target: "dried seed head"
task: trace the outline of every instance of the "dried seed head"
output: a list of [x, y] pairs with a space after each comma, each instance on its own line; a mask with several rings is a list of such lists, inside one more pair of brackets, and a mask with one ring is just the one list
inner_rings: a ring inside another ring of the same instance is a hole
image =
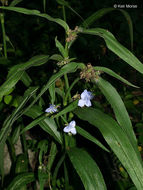
[[0, 2], [1, 2], [4, 7], [5, 5], [8, 6], [8, 0], [0, 0]]
[[81, 79], [85, 79], [87, 83], [88, 82], [89, 82], [95, 78], [95, 71], [93, 67], [89, 62], [86, 67], [85, 66], [85, 70], [84, 68], [80, 73], [80, 77]]
[[80, 79], [85, 79], [87, 83], [88, 82], [93, 81], [98, 82], [99, 77], [102, 72], [103, 71], [96, 71], [93, 66], [89, 63], [88, 63], [86, 67], [80, 72]]

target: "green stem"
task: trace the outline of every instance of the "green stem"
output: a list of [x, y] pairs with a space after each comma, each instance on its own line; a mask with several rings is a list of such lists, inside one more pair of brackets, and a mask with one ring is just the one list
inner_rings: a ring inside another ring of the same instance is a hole
[[4, 22], [4, 15], [2, 12], [0, 15], [1, 25], [2, 29], [3, 41], [4, 53], [4, 57], [7, 58], [7, 53], [6, 40], [6, 36]]
[[69, 186], [69, 183], [68, 172], [65, 162], [64, 163], [64, 169], [65, 183], [65, 190], [67, 190]]
[[[25, 133], [26, 132], [22, 133], [20, 137], [21, 137], [21, 141], [23, 152], [23, 153], [27, 155], [28, 158], [28, 152], [26, 140]], [[24, 127], [22, 124], [22, 129], [23, 131]]]
[[52, 184], [53, 186], [53, 190], [56, 190], [56, 180], [59, 169], [61, 166], [65, 158], [65, 154], [64, 153], [58, 162], [53, 174]]
[[[75, 84], [80, 80], [80, 78], [78, 78], [74, 80], [73, 83], [70, 85], [70, 87], [69, 87], [67, 92], [65, 96], [65, 99], [64, 102], [67, 102], [67, 99], [70, 96], [71, 99], [71, 94], [70, 94], [70, 91], [71, 91]], [[72, 100], [70, 99], [70, 100]]]
[[43, 0], [43, 8], [45, 14], [46, 12], [46, 0]]
[[[67, 74], [64, 74], [65, 83], [66, 89], [66, 93], [68, 91], [69, 87], [69, 83], [68, 79]], [[68, 105], [67, 104], [67, 101], [64, 101], [64, 106]], [[69, 99], [71, 99], [71, 94], [69, 92]]]
[[63, 18], [66, 23], [66, 15], [65, 10], [65, 6], [64, 5], [62, 6], [63, 12]]
[[61, 115], [61, 117], [66, 124], [68, 124], [67, 120]]
[[[64, 139], [65, 149], [67, 149], [69, 145], [68, 137], [65, 133], [64, 135]], [[64, 116], [60, 116], [66, 124], [68, 124], [67, 119], [66, 120]]]
[[16, 157], [14, 145], [12, 143], [10, 137], [7, 138], [7, 143], [10, 155], [12, 162], [13, 164], [16, 160]]

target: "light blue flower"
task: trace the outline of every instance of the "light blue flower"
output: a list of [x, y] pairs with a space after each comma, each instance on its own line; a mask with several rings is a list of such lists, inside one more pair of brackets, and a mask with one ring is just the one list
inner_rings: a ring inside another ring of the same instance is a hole
[[54, 113], [58, 111], [55, 105], [50, 104], [49, 108], [46, 109], [45, 112], [50, 113]]
[[91, 92], [86, 90], [84, 90], [81, 95], [81, 98], [78, 102], [78, 106], [83, 107], [85, 106], [90, 107], [92, 105], [90, 100], [94, 97], [93, 96]]
[[75, 125], [76, 127], [76, 122], [74, 120], [72, 121], [62, 130], [66, 133], [70, 133], [74, 135], [77, 133], [76, 130]]

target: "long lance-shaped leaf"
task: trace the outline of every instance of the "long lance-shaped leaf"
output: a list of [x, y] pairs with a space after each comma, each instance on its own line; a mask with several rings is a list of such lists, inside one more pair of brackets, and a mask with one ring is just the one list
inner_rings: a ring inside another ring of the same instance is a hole
[[7, 188], [7, 190], [18, 190], [22, 188], [20, 187], [24, 187], [23, 186], [28, 184], [36, 180], [36, 178], [34, 174], [35, 173], [29, 172], [25, 173], [20, 174], [13, 179], [13, 180]]
[[[50, 172], [51, 169], [54, 161], [57, 153], [58, 151], [57, 152], [57, 147], [55, 143], [53, 141], [51, 144], [50, 152], [48, 158], [47, 170]], [[50, 176], [49, 177], [50, 179]]]
[[121, 9], [109, 8], [104, 8], [102, 9], [101, 9], [94, 13], [85, 20], [82, 24], [82, 26], [87, 27], [88, 27], [97, 20], [99, 19], [108, 13], [112, 12], [113, 11], [120, 11], [124, 16], [128, 24], [129, 28], [130, 37], [131, 45], [131, 49], [133, 49], [133, 26], [131, 18], [129, 14], [127, 14], [129, 13]]
[[3, 181], [4, 173], [4, 169], [2, 163], [3, 165], [4, 160], [3, 151], [6, 139], [7, 139], [9, 132], [10, 134], [11, 127], [13, 124], [17, 116], [17, 115], [19, 112], [30, 98], [35, 92], [36, 94], [36, 92], [38, 88], [37, 87], [35, 88], [36, 87], [32, 87], [28, 89], [25, 94], [23, 99], [20, 104], [13, 112], [5, 121], [0, 131], [0, 148], [1, 152], [0, 150], [1, 155], [0, 153], [1, 157], [0, 155], [1, 161], [0, 168], [0, 172], [2, 176], [2, 183]]
[[41, 13], [39, 12], [41, 11], [35, 10], [30, 10], [25, 8], [17, 7], [2, 7], [1, 5], [0, 9], [3, 9], [13, 11], [24, 14], [29, 15], [33, 15], [41, 17], [53, 22], [54, 22], [62, 26], [66, 31], [69, 30], [69, 27], [66, 22], [58, 18], [54, 18], [47, 14]]
[[77, 148], [72, 148], [68, 151], [68, 155], [73, 165], [73, 166], [80, 177], [82, 181], [85, 188], [85, 190], [106, 190], [106, 186], [102, 175], [99, 168], [98, 167], [96, 163], [88, 153], [84, 150]]
[[17, 5], [19, 3], [23, 1], [24, 0], [13, 0], [9, 5], [9, 7], [13, 7]]
[[132, 145], [127, 135], [117, 123], [116, 121], [111, 118], [111, 117], [97, 109], [91, 108], [79, 108], [75, 110], [75, 114], [81, 119], [87, 121], [94, 126], [95, 126], [99, 129], [106, 141], [117, 156], [127, 171], [138, 190], [142, 190], [143, 188], [143, 168], [142, 163]]
[[89, 133], [85, 130], [82, 128], [78, 126], [76, 128], [78, 134], [79, 134], [90, 141], [94, 143], [104, 150], [108, 152], [110, 152], [103, 144]]
[[56, 118], [65, 114], [72, 111], [77, 108], [78, 105], [77, 104], [78, 100], [76, 100], [70, 104], [62, 110], [53, 116], [51, 117]]
[[112, 33], [107, 30], [100, 28], [88, 29], [80, 28], [80, 32], [85, 34], [96, 35], [102, 37], [105, 41], [108, 48], [122, 59], [131, 66], [141, 73], [143, 73], [143, 65], [130, 51], [118, 42]]
[[136, 148], [137, 142], [133, 129], [132, 124], [127, 111], [123, 102], [120, 96], [114, 87], [107, 81], [106, 81], [100, 77], [97, 83], [98, 86], [108, 101], [111, 105], [114, 111], [115, 115], [116, 118], [119, 124], [125, 132], [130, 140], [130, 141], [135, 149], [138, 154], [138, 150]]
[[72, 62], [62, 67], [61, 70], [52, 76], [44, 87], [43, 87], [41, 91], [37, 96], [33, 102], [25, 109], [23, 113], [27, 112], [29, 108], [31, 108], [37, 101], [49, 88], [56, 80], [65, 74], [74, 72], [78, 69], [80, 69], [78, 68], [82, 69], [86, 66], [82, 63], [80, 63]]
[[36, 87], [30, 87], [25, 93], [24, 97], [19, 105], [13, 112], [6, 120], [3, 125], [0, 131], [0, 147], [2, 143], [3, 145], [3, 142], [5, 142], [10, 131], [12, 125], [17, 117], [17, 113], [18, 115], [19, 113], [24, 106], [27, 102], [36, 92], [38, 88]]
[[[57, 126], [54, 120], [55, 119], [49, 118], [48, 117], [44, 119], [44, 117], [46, 116], [42, 116], [42, 119], [44, 120], [39, 121], [38, 123], [42, 129], [48, 133], [52, 136], [53, 136], [55, 140], [59, 142], [60, 144], [62, 143], [62, 139], [60, 133], [57, 129]], [[28, 110], [25, 114], [26, 115], [29, 117], [33, 118], [34, 119], [38, 117], [44, 113], [41, 111], [39, 106], [34, 106]], [[36, 119], [34, 124], [38, 121]], [[32, 123], [29, 125], [33, 125], [33, 121]]]
[[97, 70], [102, 71], [117, 79], [121, 81], [127, 85], [131, 86], [135, 88], [139, 88], [139, 87], [134, 85], [119, 75], [117, 74], [113, 71], [112, 70], [105, 67], [95, 66], [94, 69]]
[[21, 134], [27, 131], [28, 130], [32, 129], [32, 128], [40, 123], [40, 121], [42, 121], [48, 117], [44, 114], [45, 115], [43, 115], [39, 117], [34, 120], [21, 131]]
[[39, 66], [45, 63], [49, 60], [49, 56], [45, 55], [39, 55], [41, 56], [36, 56], [32, 58], [28, 61], [25, 63], [16, 65], [11, 68], [8, 74], [8, 78], [7, 79], [2, 85], [0, 88], [0, 99], [11, 89], [12, 89], [21, 78], [24, 73], [24, 71], [28, 69], [33, 66]]

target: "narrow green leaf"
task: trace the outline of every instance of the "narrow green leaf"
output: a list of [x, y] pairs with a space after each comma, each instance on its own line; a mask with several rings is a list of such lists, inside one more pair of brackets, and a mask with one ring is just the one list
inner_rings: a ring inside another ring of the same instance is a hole
[[0, 98], [4, 98], [2, 97], [12, 88], [13, 88], [20, 79], [22, 76], [24, 72], [25, 71], [18, 71], [20, 72], [13, 73], [13, 75], [6, 80], [2, 85], [1, 87], [0, 85]]
[[40, 13], [40, 11], [36, 10], [30, 10], [25, 8], [17, 7], [0, 7], [0, 9], [3, 9], [13, 11], [24, 14], [29, 15], [33, 15], [41, 17], [53, 22], [54, 22], [62, 26], [66, 31], [69, 30], [69, 27], [66, 22], [58, 18], [54, 18], [50, 16], [47, 14]]
[[6, 95], [10, 95], [14, 90], [14, 88], [12, 88], [6, 93], [4, 94]]
[[134, 133], [131, 121], [127, 111], [123, 102], [120, 96], [116, 90], [111, 84], [100, 77], [97, 84], [100, 89], [104, 95], [111, 105], [114, 111], [115, 115], [116, 118], [119, 124], [125, 132], [130, 140], [130, 141], [135, 148], [136, 151], [136, 149], [137, 141]]
[[110, 75], [111, 76], [112, 76], [126, 84], [133, 87], [138, 88], [140, 87], [134, 85], [119, 75], [117, 74], [113, 71], [112, 70], [105, 67], [104, 67], [97, 66], [93, 68], [96, 70], [102, 71]]
[[54, 161], [57, 153], [57, 147], [55, 143], [53, 141], [51, 144], [50, 153], [49, 154], [47, 167], [48, 171], [50, 171], [52, 167]]
[[44, 119], [48, 117], [44, 114], [45, 115], [43, 115], [39, 117], [34, 120], [21, 131], [21, 134], [27, 131], [28, 130], [32, 129], [32, 128], [40, 123], [40, 121], [44, 120]]
[[13, 179], [13, 180], [7, 188], [7, 190], [18, 190], [22, 187], [24, 186], [22, 185], [26, 185], [36, 180], [34, 173], [30, 172], [26, 173], [24, 173], [20, 174]]
[[107, 30], [100, 28], [89, 29], [85, 29], [81, 28], [81, 33], [89, 34], [92, 35], [96, 35], [102, 37], [105, 41], [108, 48], [118, 56], [131, 66], [141, 73], [143, 73], [143, 65], [129, 50], [119, 43], [113, 35], [112, 33]]
[[28, 159], [26, 155], [27, 154], [19, 154], [17, 157], [16, 161], [15, 174], [19, 174], [24, 172], [28, 172]]
[[13, 129], [13, 134], [12, 132], [10, 139], [11, 137], [11, 142], [13, 145], [16, 144], [20, 135], [20, 127], [22, 126], [19, 125]]
[[44, 172], [44, 169], [40, 168], [38, 168], [38, 178], [40, 189], [38, 190], [44, 190], [44, 187], [46, 182], [48, 178], [48, 174], [45, 170]]
[[49, 56], [39, 55], [41, 56], [36, 56], [30, 59], [28, 62], [21, 64], [16, 65], [11, 68], [8, 74], [8, 78], [7, 79], [2, 85], [0, 88], [0, 98], [1, 98], [12, 88], [16, 85], [16, 84], [21, 78], [24, 73], [25, 70], [28, 69], [33, 66], [38, 66], [45, 63], [49, 60]]
[[80, 78], [76, 78], [72, 83], [66, 93], [64, 100], [65, 104], [67, 101], [67, 100], [71, 93], [71, 91], [76, 83], [80, 80]]
[[87, 152], [81, 149], [77, 148], [73, 148], [68, 151], [68, 155], [76, 171], [80, 177], [85, 188], [85, 190], [105, 190], [107, 189], [102, 175], [96, 163]]
[[82, 69], [86, 66], [82, 63], [80, 63], [72, 62], [62, 67], [59, 72], [58, 72], [51, 77], [47, 83], [42, 89], [40, 93], [39, 93], [35, 99], [26, 109], [23, 113], [24, 113], [36, 103], [36, 102], [48, 89], [56, 80], [65, 74], [74, 72], [78, 69]]
[[63, 98], [65, 95], [65, 93], [59, 88], [55, 88], [55, 92], [60, 96]]
[[53, 60], [60, 62], [64, 59], [61, 55], [57, 54], [55, 54], [51, 56], [50, 59]]
[[70, 112], [76, 109], [77, 108], [77, 104], [78, 100], [77, 100], [73, 102], [66, 107], [64, 109], [53, 116], [50, 118], [56, 118]]
[[17, 5], [19, 3], [23, 1], [24, 0], [13, 0], [9, 5], [9, 7], [13, 7]]
[[32, 80], [29, 75], [28, 75], [26, 71], [25, 71], [22, 76], [21, 79], [21, 80], [27, 88], [28, 87], [29, 87], [32, 82]]
[[30, 68], [31, 67], [36, 66], [40, 66], [44, 64], [49, 60], [49, 56], [47, 55], [37, 55], [31, 58], [26, 62], [24, 63], [18, 64], [12, 67], [8, 73], [8, 78], [15, 73], [19, 71], [24, 71]]
[[68, 53], [63, 46], [57, 39], [57, 36], [55, 39], [56, 46], [59, 50], [63, 57], [66, 58], [68, 57]]
[[39, 156], [39, 164], [41, 165], [43, 162], [43, 156], [47, 153], [48, 149], [48, 140], [44, 140], [46, 139], [42, 140], [38, 142]]
[[49, 88], [49, 90], [51, 98], [51, 103], [54, 104], [55, 100], [55, 83], [53, 83]]
[[[46, 117], [47, 118], [43, 119], [45, 116], [44, 115], [42, 119], [44, 120], [38, 122], [41, 128], [55, 138], [55, 140], [59, 142], [60, 144], [62, 143], [62, 139], [60, 134], [58, 130], [57, 131], [57, 126], [54, 120], [55, 119], [49, 118]], [[34, 106], [28, 110], [25, 114], [26, 115], [29, 117], [32, 117], [34, 119], [43, 114], [43, 112], [42, 112], [40, 107], [38, 106]], [[30, 125], [32, 126], [34, 122], [33, 120], [33, 123]]]
[[[138, 155], [130, 141], [127, 135], [117, 123], [116, 121], [111, 118], [111, 117], [97, 109], [91, 108], [77, 108], [74, 113], [81, 119], [87, 121], [94, 126], [96, 126], [100, 131], [108, 144], [119, 159], [127, 171], [131, 178], [133, 182], [136, 186], [138, 190], [142, 190], [143, 188], [143, 171], [142, 162], [139, 158]], [[136, 148], [137, 150], [137, 145]]]
[[56, 165], [55, 169], [53, 173], [52, 180], [53, 190], [56, 190], [56, 186], [57, 176], [60, 168], [65, 159], [65, 154], [63, 154], [58, 161]]
[[13, 96], [11, 95], [7, 95], [5, 96], [4, 97], [4, 101], [6, 104], [10, 104], [10, 103], [12, 100]]
[[94, 143], [104, 150], [108, 152], [110, 152], [103, 144], [89, 133], [85, 130], [82, 128], [78, 126], [76, 128], [78, 134], [80, 134], [80, 135]]
[[30, 87], [25, 93], [23, 99], [22, 99], [20, 104], [19, 105], [13, 112], [10, 116], [8, 116], [6, 120], [5, 120], [3, 125], [0, 131], [0, 145], [4, 143], [2, 142], [5, 142], [9, 133], [11, 129], [11, 127], [16, 119], [17, 119], [18, 115], [16, 114], [20, 114], [20, 112], [29, 99], [34, 95], [34, 92], [35, 94], [38, 88], [36, 87]]
[[104, 8], [102, 9], [101, 9], [94, 13], [85, 20], [82, 24], [82, 26], [87, 27], [88, 27], [97, 20], [99, 19], [108, 13], [112, 12], [113, 11], [120, 11], [122, 13], [126, 20], [128, 24], [130, 36], [131, 44], [131, 48], [133, 51], [133, 26], [131, 18], [129, 14], [127, 14], [129, 13], [121, 9], [109, 8]]

